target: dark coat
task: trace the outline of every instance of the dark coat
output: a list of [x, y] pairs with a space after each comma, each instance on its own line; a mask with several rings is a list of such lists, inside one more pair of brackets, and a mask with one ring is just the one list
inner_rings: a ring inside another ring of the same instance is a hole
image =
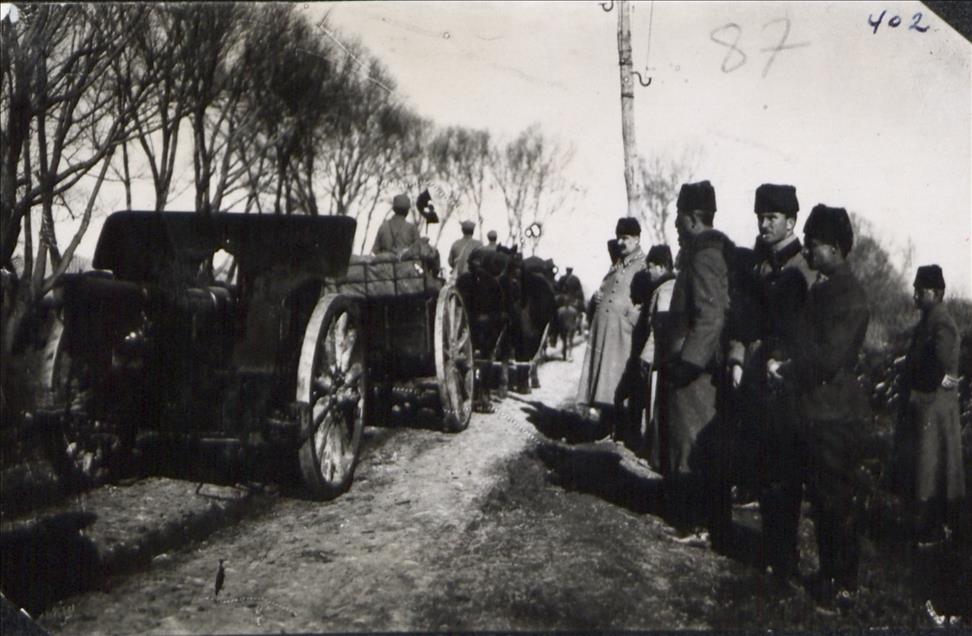
[[740, 318], [734, 321], [729, 338], [730, 342], [728, 357], [730, 364], [737, 363], [753, 375], [765, 376], [765, 361], [772, 357], [778, 360], [790, 358], [796, 348], [799, 322], [810, 286], [817, 277], [803, 256], [801, 242], [796, 237], [777, 251], [759, 242], [753, 252], [753, 262], [742, 266], [746, 271], [742, 272], [743, 284], [736, 289], [734, 302], [739, 308]]
[[960, 340], [957, 326], [944, 304], [939, 303], [924, 313], [913, 334], [905, 365], [904, 384], [906, 398], [896, 437], [898, 461], [906, 464], [898, 467], [908, 483], [902, 484], [904, 493], [921, 501], [928, 501], [934, 498], [950, 501], [961, 500], [965, 494], [965, 479], [962, 457], [958, 394], [956, 389], [945, 389], [941, 384], [944, 374], [958, 376]]
[[854, 369], [863, 344], [869, 320], [869, 312], [865, 291], [845, 263], [828, 278], [819, 280], [810, 289], [807, 303], [798, 330], [798, 348], [793, 352], [792, 363], [781, 370], [786, 380], [794, 385], [799, 395], [800, 416], [806, 420], [859, 420], [869, 417], [870, 410], [867, 398], [854, 373]]
[[[700, 436], [711, 437], [711, 433], [721, 428], [719, 403], [721, 374], [725, 343], [723, 331], [729, 309], [729, 283], [726, 253], [734, 247], [731, 241], [718, 231], [708, 230], [695, 237], [679, 257], [680, 268], [674, 284], [668, 318], [669, 335], [668, 348], [661, 361], [662, 376], [660, 384], [671, 392], [663, 401], [667, 413], [667, 461], [663, 462], [667, 473], [672, 476], [695, 474], [704, 468], [696, 448]], [[667, 367], [678, 359], [705, 371], [686, 385], [677, 387], [669, 384]]]

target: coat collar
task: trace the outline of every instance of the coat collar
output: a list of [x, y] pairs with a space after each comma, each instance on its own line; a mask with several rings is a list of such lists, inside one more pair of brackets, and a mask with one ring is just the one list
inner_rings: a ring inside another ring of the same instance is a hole
[[638, 261], [643, 261], [645, 257], [644, 253], [639, 245], [632, 253], [625, 257], [619, 262], [618, 267], [622, 269], [627, 267], [631, 264]]
[[800, 253], [802, 249], [802, 245], [798, 237], [794, 235], [784, 242], [773, 246], [768, 245], [757, 239], [755, 250], [757, 256], [759, 260], [768, 262], [774, 270], [778, 270], [791, 259]]

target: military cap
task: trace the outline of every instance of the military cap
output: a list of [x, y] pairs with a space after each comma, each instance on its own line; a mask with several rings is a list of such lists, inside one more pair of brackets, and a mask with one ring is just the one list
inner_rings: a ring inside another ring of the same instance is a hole
[[410, 201], [409, 197], [405, 194], [397, 194], [393, 199], [392, 205], [392, 209], [397, 212], [403, 213], [408, 211], [410, 207]]
[[713, 214], [716, 212], [716, 201], [714, 188], [708, 180], [695, 183], [686, 183], [682, 185], [677, 201], [676, 206], [677, 210], [683, 212], [693, 212], [697, 210], [701, 210]]
[[763, 184], [757, 188], [755, 195], [754, 211], [756, 214], [777, 212], [782, 213], [789, 217], [795, 217], [799, 209], [795, 186], [787, 185]]
[[640, 236], [641, 232], [640, 224], [636, 218], [632, 217], [620, 217], [616, 225], [615, 234], [619, 236], [621, 235], [634, 236]]
[[673, 268], [673, 261], [671, 251], [668, 245], [662, 244], [658, 244], [652, 246], [649, 250], [646, 259], [646, 263], [661, 265], [671, 269]]
[[492, 230], [490, 230], [487, 234], [487, 238], [491, 241], [495, 240], [497, 239], [497, 235], [496, 231]]
[[467, 220], [460, 223], [461, 229], [464, 234], [470, 234], [474, 231], [475, 227], [475, 223]]
[[919, 287], [925, 289], [936, 289], [945, 290], [945, 283], [941, 266], [933, 264], [933, 265], [918, 266], [914, 283], [914, 287]]
[[805, 243], [809, 244], [810, 239], [816, 239], [839, 248], [845, 257], [850, 251], [853, 245], [853, 231], [848, 214], [844, 208], [829, 207], [819, 203], [813, 208], [804, 225]]

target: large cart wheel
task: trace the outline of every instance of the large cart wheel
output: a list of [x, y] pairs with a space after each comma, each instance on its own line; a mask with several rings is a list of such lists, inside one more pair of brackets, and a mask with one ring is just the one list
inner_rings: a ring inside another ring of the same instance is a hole
[[468, 318], [462, 299], [454, 285], [449, 284], [441, 289], [437, 299], [434, 329], [434, 348], [436, 372], [443, 412], [443, 424], [447, 431], [458, 432], [467, 428], [471, 417], [474, 392], [474, 362], [473, 347]]
[[71, 354], [69, 333], [60, 317], [54, 317], [44, 349], [40, 377], [40, 393], [37, 414], [45, 431], [46, 450], [53, 467], [65, 488], [71, 492], [83, 491], [102, 485], [115, 475], [118, 456], [122, 450], [122, 440], [106, 428], [106, 422], [94, 421], [92, 416], [94, 397], [98, 375], [95, 362], [77, 359]]
[[307, 438], [299, 450], [299, 461], [303, 479], [313, 497], [332, 500], [350, 487], [359, 454], [365, 417], [366, 391], [366, 373], [362, 330], [358, 305], [350, 297], [328, 294], [319, 299], [312, 313], [305, 332], [299, 360], [296, 402], [309, 405]]

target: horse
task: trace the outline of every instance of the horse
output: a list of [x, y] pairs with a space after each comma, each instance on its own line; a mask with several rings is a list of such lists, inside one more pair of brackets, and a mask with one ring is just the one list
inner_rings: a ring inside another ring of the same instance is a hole
[[573, 341], [581, 325], [583, 314], [577, 307], [576, 300], [567, 294], [557, 294], [557, 301], [556, 319], [555, 323], [556, 327], [551, 338], [551, 346], [556, 346], [556, 339], [558, 335], [562, 343], [562, 354], [563, 360], [568, 361], [572, 360]]

